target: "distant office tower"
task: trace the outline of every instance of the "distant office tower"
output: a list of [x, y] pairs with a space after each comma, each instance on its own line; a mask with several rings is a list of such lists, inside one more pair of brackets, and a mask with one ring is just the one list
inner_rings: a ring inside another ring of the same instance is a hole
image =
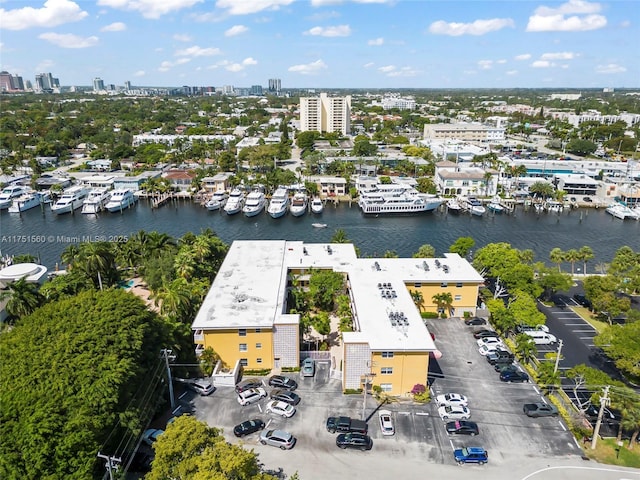
[[277, 78], [273, 78], [275, 79], [269, 79], [268, 84], [268, 91], [271, 93], [279, 94], [281, 90], [281, 79]]
[[12, 78], [10, 73], [6, 71], [1, 71], [0, 74], [0, 91], [6, 92], [11, 91], [13, 90], [12, 85]]
[[53, 88], [59, 86], [59, 82], [58, 79], [53, 78], [51, 73], [42, 73], [35, 76], [35, 91], [41, 92], [45, 92], [49, 93], [53, 91]]
[[330, 97], [325, 93], [321, 93], [319, 97], [300, 97], [300, 127], [302, 131], [338, 132], [345, 135], [350, 133], [350, 120], [351, 96], [339, 97]]
[[131, 82], [129, 81], [125, 81], [124, 86], [126, 91], [127, 89], [128, 91], [132, 89], [131, 86]]
[[97, 77], [93, 79], [93, 88], [94, 92], [102, 91], [105, 90], [104, 82], [101, 78]]
[[13, 88], [17, 91], [23, 91], [26, 89], [25, 88], [22, 76], [15, 75], [11, 77], [11, 79]]
[[262, 96], [263, 94], [263, 89], [261, 85], [252, 85], [250, 89], [250, 95], [255, 96]]

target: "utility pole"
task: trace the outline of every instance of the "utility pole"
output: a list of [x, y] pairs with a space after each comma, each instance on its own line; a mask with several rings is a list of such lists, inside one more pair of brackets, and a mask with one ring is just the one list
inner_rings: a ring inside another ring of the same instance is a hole
[[597, 440], [602, 421], [603, 416], [604, 412], [604, 408], [609, 405], [610, 401], [609, 396], [609, 392], [610, 386], [608, 385], [604, 387], [603, 394], [600, 399], [600, 409], [598, 415], [596, 424], [594, 430], [591, 445], [591, 449], [595, 449], [597, 444]]
[[557, 373], [560, 359], [561, 357], [561, 352], [563, 345], [563, 340], [561, 339], [559, 339], [558, 344], [558, 349], [556, 358], [555, 363], [554, 370], [554, 374]]
[[172, 350], [168, 349], [162, 349], [161, 352], [163, 358], [164, 358], [166, 366], [169, 388], [171, 406], [172, 412], [175, 408], [175, 400], [173, 388], [171, 372], [170, 367], [170, 363], [168, 362], [175, 360], [176, 356], [172, 354]]
[[98, 451], [97, 457], [106, 460], [105, 468], [107, 469], [109, 475], [109, 479], [112, 480], [114, 479], [113, 472], [119, 470], [119, 464], [121, 461], [121, 457], [114, 457], [102, 454]]
[[365, 374], [364, 375], [364, 380], [363, 397], [362, 416], [362, 420], [365, 421], [366, 419], [366, 405], [367, 393], [368, 385], [372, 382], [372, 377], [376, 375], [375, 374], [370, 372]]

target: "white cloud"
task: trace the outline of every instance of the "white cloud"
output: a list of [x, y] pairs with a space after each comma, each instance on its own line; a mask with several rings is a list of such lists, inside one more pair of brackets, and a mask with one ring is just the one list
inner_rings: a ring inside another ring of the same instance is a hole
[[175, 56], [182, 57], [193, 57], [212, 56], [221, 54], [220, 48], [203, 48], [199, 46], [195, 45], [181, 50], [176, 51]]
[[226, 60], [218, 63], [218, 65], [223, 66], [228, 71], [236, 73], [244, 70], [246, 66], [255, 65], [258, 63], [256, 60], [251, 57], [247, 57], [242, 62], [238, 63], [231, 63]]
[[146, 74], [144, 70], [138, 70], [132, 75], [135, 77], [141, 77], [146, 75]]
[[384, 39], [381, 37], [374, 39], [368, 41], [368, 45], [373, 46], [380, 46], [384, 44]]
[[9, 30], [21, 30], [35, 27], [50, 28], [67, 23], [79, 21], [88, 16], [88, 13], [82, 10], [78, 4], [69, 0], [47, 0], [41, 8], [26, 7], [10, 10], [0, 9], [0, 16], [2, 19], [2, 28]]
[[387, 74], [387, 76], [392, 77], [415, 77], [418, 72], [411, 67], [402, 67], [401, 69], [392, 71]]
[[488, 70], [492, 68], [493, 66], [493, 61], [491, 60], [481, 60], [477, 62], [481, 70]]
[[548, 68], [556, 65], [551, 62], [546, 60], [536, 60], [530, 65], [534, 68]]
[[601, 5], [597, 3], [580, 0], [569, 0], [569, 1], [555, 8], [543, 6], [537, 8], [529, 20], [525, 31], [534, 32], [561, 31], [565, 32], [584, 31], [588, 31], [603, 28], [607, 25], [607, 20], [605, 16], [598, 14], [601, 10]]
[[205, 0], [98, 0], [97, 5], [104, 6], [129, 11], [138, 11], [143, 17], [151, 19], [157, 19], [166, 14], [194, 6], [196, 4], [201, 3]]
[[374, 66], [374, 62], [369, 62], [365, 64], [362, 66], [365, 68], [370, 68]]
[[244, 69], [244, 67], [242, 64], [238, 63], [234, 63], [225, 67], [226, 69], [227, 70], [235, 73], [240, 71]]
[[533, 55], [526, 53], [528, 54], [521, 54], [514, 57], [515, 60], [520, 61], [529, 60], [532, 56]]
[[340, 13], [334, 10], [330, 11], [318, 12], [314, 14], [307, 17], [307, 19], [311, 21], [318, 22], [340, 17], [341, 15]]
[[98, 44], [99, 38], [95, 36], [83, 37], [72, 34], [59, 34], [51, 32], [39, 34], [38, 38], [42, 39], [62, 48], [75, 48], [75, 49], [92, 47]]
[[505, 73], [510, 76], [515, 75], [519, 72], [516, 70], [510, 70], [506, 72]]
[[235, 25], [230, 28], [224, 32], [224, 36], [229, 37], [239, 35], [248, 31], [247, 27], [243, 25]]
[[216, 7], [228, 10], [227, 14], [234, 15], [243, 15], [257, 13], [266, 10], [278, 10], [280, 7], [290, 5], [295, 0], [218, 0], [216, 3]]
[[323, 59], [319, 59], [314, 62], [308, 64], [304, 64], [294, 65], [288, 68], [288, 71], [298, 73], [305, 75], [311, 75], [316, 74], [323, 70], [325, 70], [329, 67], [321, 60]]
[[513, 20], [509, 18], [496, 18], [485, 20], [477, 20], [471, 23], [462, 23], [439, 21], [432, 23], [429, 28], [429, 32], [433, 34], [454, 36], [469, 35], [482, 35], [508, 27], [514, 28], [515, 24]]
[[249, 65], [256, 65], [258, 62], [254, 59], [252, 57], [248, 57], [242, 61], [242, 64], [246, 66]]
[[383, 66], [378, 68], [379, 71], [383, 73], [388, 73], [393, 71], [396, 70], [397, 67], [394, 65], [386, 65], [388, 66]]
[[507, 60], [505, 59], [500, 59], [495, 62], [498, 64], [506, 64], [507, 62]]
[[174, 34], [172, 38], [177, 41], [184, 42], [188, 42], [192, 41], [192, 36], [191, 36], [187, 34]]
[[558, 52], [554, 53], [545, 53], [541, 55], [540, 59], [543, 60], [570, 60], [576, 57], [576, 54], [575, 54], [571, 52]]
[[123, 31], [127, 28], [125, 24], [121, 22], [115, 22], [101, 28], [100, 31], [105, 32], [112, 32]]
[[626, 67], [613, 63], [603, 65], [598, 65], [596, 68], [596, 73], [605, 74], [623, 73], [627, 71]]
[[173, 62], [167, 61], [163, 61], [158, 69], [159, 71], [164, 72], [168, 71], [175, 66], [187, 63], [191, 61], [191, 59], [189, 58], [181, 58]]
[[324, 27], [317, 26], [312, 28], [304, 33], [307, 35], [319, 36], [330, 37], [345, 37], [351, 35], [351, 30], [349, 25], [340, 25], [336, 26]]

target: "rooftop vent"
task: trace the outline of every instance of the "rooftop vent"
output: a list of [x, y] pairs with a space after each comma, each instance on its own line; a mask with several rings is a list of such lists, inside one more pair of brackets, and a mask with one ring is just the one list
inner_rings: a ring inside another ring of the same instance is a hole
[[435, 263], [436, 267], [439, 268], [441, 267], [441, 264], [439, 260], [437, 259], [436, 258]]
[[374, 268], [375, 266], [376, 271], [380, 271], [381, 269], [379, 264], [376, 260], [374, 263]]
[[429, 267], [426, 261], [423, 261], [422, 264], [422, 266], [425, 271], [429, 271]]
[[447, 265], [443, 265], [442, 267], [445, 273], [448, 273], [449, 271], [449, 267]]

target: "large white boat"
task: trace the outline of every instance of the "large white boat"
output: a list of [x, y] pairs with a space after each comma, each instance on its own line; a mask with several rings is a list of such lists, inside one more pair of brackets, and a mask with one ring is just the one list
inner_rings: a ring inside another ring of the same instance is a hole
[[279, 218], [285, 215], [289, 207], [289, 199], [288, 190], [284, 187], [278, 187], [273, 194], [270, 200], [267, 210], [269, 214], [272, 218]]
[[421, 193], [409, 185], [389, 184], [378, 184], [374, 188], [360, 191], [358, 203], [363, 213], [368, 214], [415, 214], [427, 212], [434, 210], [445, 201], [437, 195]]
[[311, 203], [311, 209], [312, 213], [316, 214], [320, 214], [323, 212], [324, 206], [324, 205], [321, 198], [317, 196], [315, 197], [314, 197]]
[[110, 194], [107, 188], [95, 188], [90, 191], [87, 197], [83, 202], [82, 211], [83, 214], [96, 214], [104, 210], [105, 206], [110, 198]]
[[636, 217], [635, 211], [623, 204], [618, 202], [614, 202], [606, 208], [606, 212], [619, 219], [624, 220], [627, 218], [631, 218], [635, 219]]
[[205, 207], [210, 211], [216, 211], [222, 209], [226, 204], [227, 200], [229, 196], [228, 192], [224, 191], [216, 191], [212, 196], [205, 204]]
[[555, 201], [548, 201], [546, 205], [546, 208], [548, 212], [553, 213], [560, 213], [564, 210], [564, 206], [561, 202]]
[[8, 209], [8, 213], [20, 213], [25, 211], [42, 205], [46, 203], [50, 203], [50, 196], [49, 192], [40, 192], [32, 191], [27, 193], [26, 193], [19, 197], [14, 199], [11, 205]]
[[82, 186], [73, 186], [64, 191], [61, 197], [56, 202], [51, 205], [51, 211], [56, 214], [70, 213], [75, 210], [81, 207], [88, 193], [87, 189]]
[[451, 198], [446, 202], [447, 210], [448, 212], [454, 214], [459, 214], [462, 210], [462, 208], [458, 202], [455, 198]]
[[244, 192], [238, 188], [234, 188], [231, 192], [224, 207], [224, 211], [229, 215], [238, 214], [242, 209], [244, 204], [245, 196]]
[[254, 188], [246, 197], [244, 205], [242, 209], [243, 213], [248, 217], [252, 217], [257, 215], [261, 213], [264, 209], [267, 202], [265, 194], [262, 188]]
[[486, 212], [486, 209], [478, 199], [474, 197], [468, 197], [468, 207], [472, 215], [481, 216]]
[[13, 204], [13, 200], [29, 192], [30, 189], [28, 187], [19, 185], [9, 185], [4, 188], [0, 193], [0, 209], [7, 209]]
[[137, 199], [133, 192], [127, 189], [117, 189], [112, 192], [111, 197], [108, 203], [106, 203], [105, 208], [110, 212], [120, 212], [134, 205]]
[[308, 195], [303, 191], [297, 191], [294, 195], [291, 201], [290, 210], [291, 214], [296, 217], [302, 216], [306, 213], [308, 204]]

